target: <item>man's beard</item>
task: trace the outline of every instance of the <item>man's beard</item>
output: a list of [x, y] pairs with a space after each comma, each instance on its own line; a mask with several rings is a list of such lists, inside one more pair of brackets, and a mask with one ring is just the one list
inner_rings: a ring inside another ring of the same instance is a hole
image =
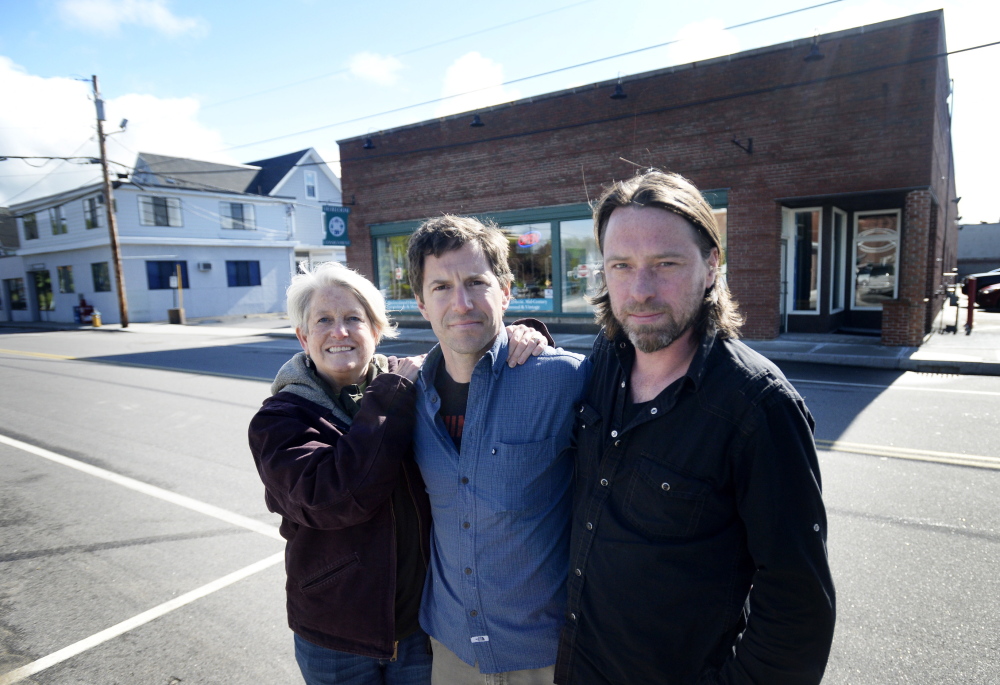
[[[621, 327], [637, 350], [644, 353], [653, 353], [669, 346], [693, 326], [701, 310], [699, 306], [692, 307], [679, 317], [675, 315], [673, 309], [667, 304], [657, 307], [639, 306], [631, 307], [619, 313], [615, 313]], [[658, 312], [664, 312], [665, 320], [657, 324], [630, 324], [626, 314]]]

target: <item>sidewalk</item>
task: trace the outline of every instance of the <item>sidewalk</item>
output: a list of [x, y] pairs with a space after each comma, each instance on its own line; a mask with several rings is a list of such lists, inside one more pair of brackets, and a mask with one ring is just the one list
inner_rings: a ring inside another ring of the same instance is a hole
[[[955, 309], [946, 307], [943, 317], [936, 318], [933, 329], [921, 347], [884, 347], [877, 336], [834, 334], [804, 334], [786, 333], [773, 340], [745, 340], [746, 344], [773, 361], [787, 361], [936, 373], [975, 375], [1000, 375], [1000, 313], [976, 310], [973, 331], [969, 336], [964, 333], [965, 309], [962, 310], [957, 334], [939, 332], [945, 323], [955, 324]], [[63, 330], [90, 330], [121, 333], [129, 332], [186, 335], [209, 335], [223, 337], [245, 337], [264, 336], [294, 340], [295, 335], [286, 318], [281, 316], [231, 317], [190, 322], [183, 326], [164, 323], [134, 323], [124, 330], [118, 325], [106, 325], [97, 330], [87, 326], [45, 322], [23, 323], [0, 323], [0, 329]], [[584, 354], [590, 351], [595, 335], [553, 333], [557, 346]], [[401, 328], [397, 341], [433, 344], [437, 339], [429, 328]]]

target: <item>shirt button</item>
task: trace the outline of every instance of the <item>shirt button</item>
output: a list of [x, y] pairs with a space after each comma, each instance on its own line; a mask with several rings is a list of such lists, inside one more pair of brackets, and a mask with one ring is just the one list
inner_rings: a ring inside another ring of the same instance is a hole
[[616, 440], [614, 443], [614, 444], [615, 447], [619, 447], [621, 445], [621, 441], [620, 440]]
[[478, 612], [475, 610], [471, 610], [470, 612], [470, 616], [474, 617], [478, 615]]
[[582, 570], [578, 568], [574, 572], [577, 577], [582, 576]]
[[585, 527], [588, 531], [593, 529], [593, 525], [591, 522], [587, 522], [585, 525]]
[[669, 483], [665, 482], [661, 484], [661, 489], [665, 491], [669, 491], [671, 487]]
[[650, 411], [654, 416], [657, 412], [658, 410], [656, 407], [652, 407]]
[[618, 435], [618, 431], [617, 430], [613, 430], [611, 433], [611, 437], [615, 439]]
[[577, 620], [577, 617], [575, 613], [570, 613], [569, 616], [570, 620], [575, 621]]
[[491, 454], [495, 455], [497, 451], [495, 448], [491, 450]]
[[585, 405], [581, 405], [578, 410], [580, 413], [584, 412], [585, 407], [583, 406]]
[[464, 529], [469, 529], [471, 524], [468, 522], [463, 522], [462, 526], [463, 526]]
[[605, 487], [609, 485], [609, 481], [606, 479], [601, 479], [600, 481], [600, 485]]
[[464, 569], [465, 574], [467, 575], [471, 575], [472, 573], [472, 569], [467, 567], [467, 568]]
[[467, 477], [463, 477], [462, 476], [461, 481], [463, 484], [468, 484], [469, 480]]
[[622, 380], [621, 387], [621, 388], [625, 388], [626, 387], [626, 383], [623, 381]]
[[432, 397], [431, 400], [432, 403], [437, 403], [438, 399], [437, 397]]

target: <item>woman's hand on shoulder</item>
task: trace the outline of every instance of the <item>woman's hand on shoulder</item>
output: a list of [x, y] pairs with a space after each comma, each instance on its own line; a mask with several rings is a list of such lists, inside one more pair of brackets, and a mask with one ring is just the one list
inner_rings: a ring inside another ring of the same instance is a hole
[[418, 356], [404, 357], [400, 358], [394, 357], [388, 357], [389, 361], [389, 371], [402, 376], [406, 378], [412, 382], [416, 380], [420, 368], [426, 355], [420, 355]]
[[547, 340], [544, 334], [534, 328], [521, 324], [506, 326], [508, 338], [508, 364], [511, 368], [523, 364], [532, 356], [538, 356], [544, 351], [547, 345]]

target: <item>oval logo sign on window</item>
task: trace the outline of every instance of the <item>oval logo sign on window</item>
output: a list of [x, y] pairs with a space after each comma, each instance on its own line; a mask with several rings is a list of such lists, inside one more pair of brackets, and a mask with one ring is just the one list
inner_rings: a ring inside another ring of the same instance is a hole
[[517, 240], [518, 246], [523, 247], [531, 246], [537, 244], [541, 239], [541, 234], [537, 231], [532, 231], [520, 235]]

